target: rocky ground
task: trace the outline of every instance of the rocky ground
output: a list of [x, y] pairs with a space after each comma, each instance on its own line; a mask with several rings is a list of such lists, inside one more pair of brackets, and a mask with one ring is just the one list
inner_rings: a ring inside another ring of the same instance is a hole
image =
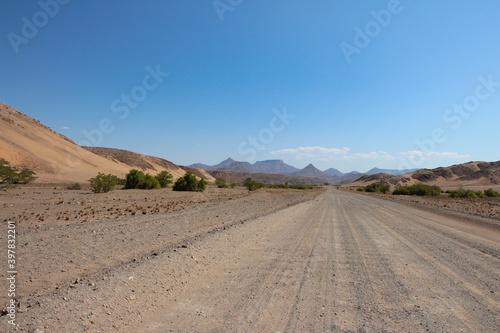
[[375, 193], [364, 193], [362, 194], [375, 196], [384, 199], [408, 203], [418, 206], [423, 206], [429, 208], [439, 208], [440, 212], [459, 213], [463, 213], [492, 219], [493, 220], [497, 220], [500, 226], [500, 198], [465, 199], [463, 198], [452, 198], [445, 194], [438, 197], [410, 196], [402, 195], [394, 195]]
[[[221, 189], [209, 188], [206, 193], [176, 193], [166, 190], [150, 194], [159, 196], [156, 203], [176, 201], [194, 201], [182, 209], [155, 214], [148, 213], [84, 222], [74, 218], [65, 223], [60, 220], [22, 221], [17, 224], [18, 258], [18, 327], [8, 326], [6, 316], [0, 317], [0, 331], [57, 332], [392, 332], [497, 332], [500, 313], [500, 231], [496, 218], [482, 217], [469, 211], [451, 211], [423, 203], [407, 202], [329, 188], [310, 191]], [[99, 205], [115, 205], [119, 197], [124, 206], [130, 204], [132, 192], [117, 191], [102, 197]], [[137, 199], [147, 197], [150, 192], [137, 191]], [[5, 276], [1, 276], [0, 289], [6, 291]], [[5, 293], [1, 293], [1, 305], [6, 304]], [[7, 199], [13, 192], [1, 198], [8, 204]]]
[[[313, 198], [323, 190], [306, 191], [273, 189], [250, 192], [243, 188], [221, 189], [209, 187], [205, 193], [191, 192], [175, 192], [170, 189], [148, 191], [140, 190], [117, 190], [104, 194], [93, 194], [87, 190], [67, 190], [63, 185], [17, 187], [0, 194], [2, 237], [7, 233], [7, 220], [16, 221], [17, 243], [17, 259], [19, 267], [18, 286], [20, 321], [31, 326], [24, 314], [43, 303], [44, 297], [65, 289], [72, 290], [77, 284], [88, 283], [99, 274], [112, 271], [117, 267], [137, 262], [177, 248], [185, 248], [193, 239], [228, 227]], [[2, 270], [1, 289], [6, 290], [5, 270]], [[2, 311], [5, 311], [6, 297], [2, 292]], [[7, 258], [6, 246], [1, 247], [2, 258]], [[33, 316], [31, 324], [44, 322]]]

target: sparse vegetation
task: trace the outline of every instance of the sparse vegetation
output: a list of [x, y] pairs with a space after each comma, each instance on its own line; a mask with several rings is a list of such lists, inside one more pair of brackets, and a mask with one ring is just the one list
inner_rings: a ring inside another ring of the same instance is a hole
[[169, 186], [169, 185], [173, 183], [173, 176], [167, 171], [162, 171], [157, 175], [155, 177], [158, 181], [161, 187], [161, 188], [165, 188]]
[[196, 188], [197, 191], [200, 192], [204, 192], [206, 190], [207, 182], [204, 178], [201, 178], [198, 182]]
[[234, 188], [239, 185], [236, 183], [232, 183], [228, 186], [231, 188]]
[[224, 180], [225, 179], [220, 178], [216, 178], [215, 180], [215, 184], [216, 184], [218, 188], [227, 188], [228, 186]]
[[245, 180], [246, 181], [242, 184], [250, 191], [253, 191], [258, 189], [261, 188], [265, 187], [265, 184], [262, 183], [254, 180], [252, 180], [249, 178]]
[[384, 194], [390, 191], [390, 186], [389, 184], [381, 183], [373, 183], [363, 187], [361, 187], [356, 190], [360, 191], [371, 192], [380, 193], [384, 193]]
[[112, 191], [118, 182], [118, 177], [114, 175], [110, 174], [106, 175], [103, 173], [99, 172], [97, 176], [89, 180], [90, 184], [91, 190], [94, 193], [106, 193]]
[[195, 191], [204, 192], [206, 188], [207, 183], [205, 179], [201, 178], [199, 182], [195, 175], [191, 172], [187, 171], [185, 175], [177, 180], [174, 185], [173, 188], [174, 191]]
[[143, 180], [139, 185], [139, 189], [144, 189], [148, 190], [153, 189], [160, 189], [161, 187], [160, 182], [153, 176], [149, 174], [145, 174]]
[[148, 174], [145, 174], [141, 171], [133, 169], [126, 175], [126, 180], [125, 184], [124, 189], [158, 189], [162, 187], [158, 179]]
[[10, 166], [10, 162], [2, 158], [0, 160], [0, 188], [7, 188], [14, 187], [19, 184], [26, 184], [36, 179], [35, 174], [32, 170], [25, 168], [20, 170], [20, 171], [15, 168]]
[[277, 188], [294, 189], [305, 190], [310, 189], [314, 189], [314, 186], [306, 185], [290, 185], [287, 183], [283, 184], [269, 184], [265, 186], [268, 188]]
[[423, 184], [414, 184], [416, 185], [406, 186], [398, 186], [393, 192], [394, 195], [407, 195], [428, 196], [438, 196], [442, 193], [442, 189], [438, 186], [434, 186]]
[[445, 192], [449, 194], [451, 198], [462, 198], [473, 199], [486, 198], [487, 196], [484, 192], [480, 191], [476, 191], [460, 187], [459, 189], [455, 190], [449, 190]]
[[71, 184], [67, 186], [66, 187], [67, 190], [81, 190], [82, 188], [80, 184], [78, 183], [74, 183], [72, 184]]
[[486, 190], [485, 189], [484, 194], [488, 197], [500, 197], [500, 192], [496, 191], [491, 188], [490, 188]]

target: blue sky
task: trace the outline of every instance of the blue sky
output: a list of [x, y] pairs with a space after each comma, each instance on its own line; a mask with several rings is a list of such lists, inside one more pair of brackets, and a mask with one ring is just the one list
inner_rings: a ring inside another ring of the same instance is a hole
[[345, 172], [353, 170], [365, 171], [375, 166], [382, 168], [436, 167], [476, 160], [499, 161], [500, 123], [500, 1], [414, 1], [300, 1], [296, 0], [136, 1], [79, 1], [57, 0], [23, 1], [6, 0], [0, 3], [0, 101], [16, 108], [79, 143], [125, 149], [160, 157], [185, 165], [197, 162], [215, 164], [228, 157], [244, 161], [279, 159], [300, 168], [312, 163], [322, 170], [333, 167]]

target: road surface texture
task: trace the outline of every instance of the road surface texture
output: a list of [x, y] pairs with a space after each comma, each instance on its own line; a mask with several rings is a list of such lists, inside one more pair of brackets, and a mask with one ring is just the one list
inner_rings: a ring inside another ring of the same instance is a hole
[[311, 199], [199, 237], [187, 244], [138, 261], [116, 267], [98, 278], [76, 281], [73, 288], [46, 296], [41, 307], [31, 311], [31, 315], [44, 317], [39, 323], [51, 332], [85, 331], [162, 332], [500, 332], [500, 230], [496, 224], [476, 223], [473, 216], [458, 218], [366, 195], [330, 189], [324, 193]]

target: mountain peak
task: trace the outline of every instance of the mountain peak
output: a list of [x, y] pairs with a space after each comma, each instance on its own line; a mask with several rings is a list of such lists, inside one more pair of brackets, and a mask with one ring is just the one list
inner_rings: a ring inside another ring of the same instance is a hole
[[301, 176], [317, 178], [321, 178], [325, 179], [330, 177], [326, 174], [318, 169], [311, 163], [302, 169], [292, 174]]
[[329, 168], [329, 169], [322, 171], [325, 173], [331, 176], [336, 176], [340, 177], [344, 175], [345, 174], [340, 171], [334, 168]]

